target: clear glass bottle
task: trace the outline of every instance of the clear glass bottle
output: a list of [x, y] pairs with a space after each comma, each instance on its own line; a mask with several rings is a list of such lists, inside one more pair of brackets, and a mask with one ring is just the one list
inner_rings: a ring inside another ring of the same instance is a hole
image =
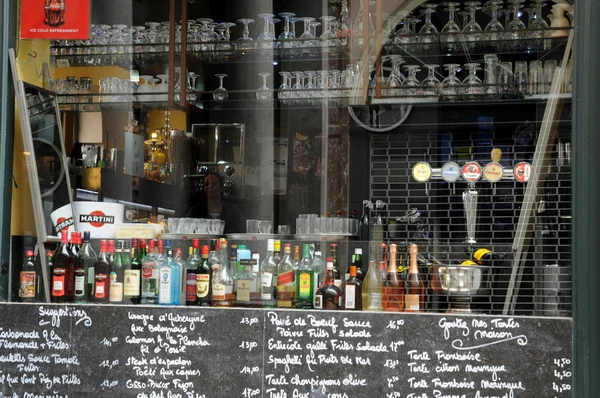
[[293, 308], [295, 304], [295, 293], [296, 289], [295, 272], [295, 267], [292, 258], [291, 249], [291, 244], [284, 244], [284, 255], [281, 261], [278, 265], [277, 280], [277, 302], [276, 304], [278, 308]]
[[229, 307], [235, 305], [234, 282], [228, 266], [229, 259], [227, 255], [227, 242], [225, 239], [221, 239], [219, 251], [216, 257], [217, 261], [211, 265], [213, 272], [212, 289], [212, 305], [220, 307]]
[[159, 271], [159, 286], [158, 303], [162, 305], [177, 305], [179, 302], [179, 278], [178, 265], [174, 262], [172, 249], [167, 250], [167, 257], [160, 266]]
[[[158, 272], [159, 264], [158, 259], [154, 256], [155, 248], [155, 241], [150, 240], [147, 253], [144, 249], [144, 256], [142, 260], [142, 268], [141, 291], [142, 289], [141, 298], [141, 304], [156, 304], [158, 301]], [[145, 241], [142, 240], [142, 247], [145, 248]]]
[[343, 299], [343, 292], [339, 287], [335, 285], [333, 259], [331, 258], [327, 258], [327, 263], [324, 282], [322, 286], [317, 291], [315, 295], [314, 304], [314, 309], [333, 310], [337, 310], [342, 309], [344, 304]]
[[334, 279], [335, 285], [341, 289], [343, 280], [342, 279], [342, 274], [339, 267], [337, 251], [338, 245], [334, 243], [330, 245], [330, 255], [333, 260], [334, 272]]
[[276, 307], [276, 303], [277, 275], [277, 267], [278, 263], [276, 260], [274, 251], [275, 245], [275, 239], [268, 239], [267, 246], [267, 255], [261, 264], [261, 295], [262, 307], [271, 308]]
[[186, 262], [183, 258], [183, 248], [175, 248], [175, 255], [174, 260], [179, 266], [181, 271], [180, 286], [180, 292], [179, 294], [180, 298], [179, 305], [186, 305]]
[[107, 254], [109, 262], [112, 266], [113, 261], [114, 263], [115, 245], [115, 241], [113, 240], [107, 240]]
[[311, 268], [313, 269], [315, 280], [315, 290], [323, 284], [326, 267], [325, 263], [323, 260], [321, 250], [316, 250], [311, 263]]
[[405, 305], [405, 311], [410, 312], [420, 312], [425, 310], [425, 289], [424, 284], [419, 274], [417, 259], [418, 253], [418, 248], [416, 244], [410, 244], [410, 266], [405, 283], [405, 297], [404, 301]]
[[297, 301], [296, 308], [301, 309], [312, 309], [314, 304], [315, 282], [314, 271], [312, 267], [312, 259], [310, 256], [310, 244], [303, 244], [302, 251], [302, 259], [296, 273], [295, 277], [297, 282], [296, 287], [296, 295]]
[[242, 259], [240, 264], [244, 267], [243, 271], [236, 275], [235, 281], [236, 301], [236, 306], [241, 307], [253, 307], [258, 305], [259, 303], [256, 289], [258, 285], [259, 274], [253, 272], [253, 268], [258, 261], [255, 259]]
[[108, 242], [105, 240], [100, 240], [100, 254], [94, 266], [94, 290], [93, 301], [96, 303], [108, 303], [110, 295], [110, 279], [111, 265], [108, 256]]
[[382, 311], [382, 282], [380, 269], [380, 265], [373, 261], [369, 261], [369, 268], [362, 285], [362, 307], [364, 311]]
[[121, 240], [116, 242], [115, 250], [114, 259], [111, 269], [110, 276], [110, 291], [109, 302], [114, 303], [122, 303], [123, 301], [124, 270], [123, 251], [124, 241]]
[[296, 269], [299, 267], [301, 259], [300, 254], [300, 247], [299, 245], [295, 245], [293, 248], [293, 260], [294, 268]]
[[41, 270], [38, 262], [36, 261], [33, 250], [26, 250], [25, 254], [26, 259], [21, 268], [19, 275], [19, 282], [18, 301], [23, 302], [35, 302], [40, 301], [41, 297], [40, 272]]
[[[197, 287], [198, 281], [197, 277], [198, 273], [198, 269], [201, 265], [201, 260], [199, 256], [200, 244], [200, 239], [196, 238], [192, 240], [192, 251], [186, 262], [185, 269], [185, 304], [188, 306], [193, 306], [197, 305]], [[207, 254], [207, 262], [208, 260], [208, 252]], [[208, 272], [211, 272], [210, 267]]]

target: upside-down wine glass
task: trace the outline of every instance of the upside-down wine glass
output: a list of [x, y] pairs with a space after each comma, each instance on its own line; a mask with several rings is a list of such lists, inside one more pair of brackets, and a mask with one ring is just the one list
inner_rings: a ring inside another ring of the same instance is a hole
[[484, 30], [484, 39], [491, 52], [499, 52], [501, 45], [501, 41], [504, 35], [504, 27], [498, 18], [499, 14], [499, 10], [503, 2], [500, 0], [491, 0], [485, 4], [490, 7], [492, 19], [490, 21], [486, 26]]
[[259, 88], [257, 93], [256, 94], [257, 99], [265, 101], [265, 100], [269, 100], [272, 98], [272, 94], [270, 90], [267, 85], [267, 77], [271, 75], [270, 73], [259, 73], [257, 74], [263, 78], [263, 85]]
[[420, 83], [416, 77], [416, 73], [420, 71], [419, 65], [405, 65], [405, 69], [408, 71], [408, 75], [406, 79], [402, 83], [402, 87], [404, 90], [405, 96], [410, 97], [416, 97], [418, 94], [418, 87], [420, 87]]
[[425, 15], [425, 23], [418, 32], [420, 36], [419, 41], [422, 45], [423, 52], [431, 52], [434, 48], [433, 43], [438, 43], [438, 30], [432, 22], [432, 15], [435, 11], [437, 4], [432, 4], [428, 3], [420, 6], [424, 8], [423, 12]]
[[460, 27], [458, 25], [455, 21], [455, 14], [457, 10], [457, 6], [461, 3], [453, 2], [445, 2], [441, 4], [444, 5], [448, 8], [444, 9], [449, 12], [449, 19], [446, 25], [442, 28], [441, 35], [440, 39], [443, 44], [443, 49], [450, 53], [455, 53], [460, 50], [460, 39], [459, 35], [460, 31]]
[[290, 75], [290, 72], [279, 72], [280, 75], [282, 79], [282, 83], [279, 87], [278, 97], [280, 100], [284, 100], [289, 98], [290, 94], [289, 89], [290, 91], [290, 88], [288, 84], [288, 80]]
[[448, 75], [442, 82], [442, 90], [441, 88], [442, 99], [448, 101], [455, 101], [459, 99], [461, 84], [461, 82], [456, 75], [457, 69], [461, 66], [458, 64], [445, 64], [444, 67], [448, 71]]
[[465, 63], [465, 68], [469, 71], [469, 75], [462, 81], [463, 86], [464, 98], [468, 100], [475, 100], [482, 97], [485, 92], [482, 81], [477, 77], [476, 72], [481, 69], [479, 63]]
[[424, 96], [429, 97], [439, 97], [440, 93], [441, 82], [439, 80], [435, 75], [435, 69], [440, 66], [436, 64], [426, 64], [425, 67], [428, 68], [428, 76], [420, 83], [423, 88], [423, 92]]
[[243, 52], [247, 52], [252, 50], [254, 46], [254, 42], [249, 33], [249, 24], [255, 22], [253, 19], [240, 19], [237, 21], [243, 24], [243, 32], [241, 37], [237, 39], [237, 49]]
[[226, 101], [228, 98], [228, 93], [226, 89], [224, 88], [223, 84], [224, 78], [228, 76], [227, 74], [216, 74], [215, 76], [220, 79], [219, 80], [219, 87], [213, 91], [213, 98], [215, 101], [222, 102]]
[[482, 40], [482, 28], [476, 20], [476, 11], [482, 9], [479, 6], [481, 3], [477, 1], [470, 1], [465, 3], [466, 8], [469, 12], [470, 18], [469, 22], [465, 25], [463, 29], [463, 33], [467, 41], [474, 45]]
[[289, 12], [283, 12], [278, 14], [284, 21], [283, 32], [279, 35], [278, 39], [279, 39], [281, 43], [281, 47], [285, 48], [289, 48], [293, 47], [294, 43], [289, 41], [291, 39], [295, 39], [295, 37], [290, 30], [290, 18], [295, 16], [296, 14]]
[[519, 11], [522, 7], [521, 4], [526, 0], [509, 0], [508, 2], [511, 7], [512, 5], [513, 14], [513, 18], [506, 28], [505, 39], [511, 41], [509, 45], [512, 50], [517, 51], [525, 48], [525, 43], [522, 39], [526, 38], [527, 33], [525, 24], [520, 20], [519, 15]]
[[533, 22], [531, 23], [529, 28], [531, 32], [531, 36], [534, 40], [534, 45], [536, 50], [541, 50], [545, 49], [546, 45], [544, 38], [546, 37], [547, 31], [549, 27], [548, 23], [544, 20], [543, 15], [543, 7], [545, 3], [545, 0], [538, 0], [531, 4], [535, 10]]

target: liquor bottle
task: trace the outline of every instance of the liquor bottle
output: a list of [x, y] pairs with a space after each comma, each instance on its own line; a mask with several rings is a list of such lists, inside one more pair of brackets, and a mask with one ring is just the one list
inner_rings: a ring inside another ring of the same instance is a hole
[[357, 278], [362, 282], [365, 278], [365, 274], [362, 268], [363, 264], [362, 257], [362, 248], [355, 248], [354, 257], [354, 264], [356, 267]]
[[410, 312], [417, 312], [424, 311], [425, 307], [424, 294], [425, 289], [424, 284], [419, 275], [417, 260], [418, 248], [416, 244], [410, 244], [410, 266], [405, 283], [405, 311]]
[[294, 265], [294, 269], [296, 269], [299, 267], [301, 259], [300, 254], [300, 247], [299, 245], [295, 245], [294, 247], [293, 245], [293, 253], [292, 260]]
[[115, 241], [113, 240], [108, 240], [107, 243], [109, 265], [110, 263], [111, 265], [114, 263], [115, 245]]
[[314, 306], [315, 309], [333, 310], [340, 310], [343, 306], [343, 292], [339, 287], [335, 285], [333, 258], [329, 257], [327, 261], [325, 276], [323, 285], [318, 289], [315, 295]]
[[235, 255], [236, 266], [234, 275], [236, 274], [245, 272], [245, 267], [241, 264], [241, 260], [248, 260], [252, 258], [252, 252], [247, 249], [246, 245], [239, 245], [234, 253], [233, 249], [232, 247], [231, 254], [231, 261]]
[[[191, 252], [186, 262], [185, 268], [185, 301], [187, 306], [193, 306], [197, 305], [197, 275], [198, 269], [201, 265], [201, 260], [199, 256], [200, 244], [200, 239], [194, 238], [192, 242]], [[208, 249], [208, 247], [204, 246]]]
[[96, 262], [94, 265], [94, 285], [93, 302], [98, 303], [106, 303], [109, 301], [110, 293], [110, 280], [111, 266], [108, 257], [108, 242], [105, 240], [100, 240], [100, 253]]
[[[74, 273], [74, 303], [83, 303], [90, 300], [90, 290], [93, 285], [93, 265], [96, 261], [97, 257], [89, 242], [90, 238], [90, 232], [85, 231], [85, 241], [82, 246], [78, 247], [79, 239], [79, 233], [73, 233], [75, 234], [72, 238], [76, 242], [73, 246], [77, 252]], [[88, 286], [89, 271], [90, 265], [92, 269], [91, 283]]]
[[239, 307], [252, 307], [258, 305], [258, 301], [256, 295], [256, 290], [253, 295], [252, 292], [254, 286], [254, 290], [258, 284], [257, 279], [258, 281], [259, 276], [258, 274], [254, 274], [252, 269], [258, 260], [252, 259], [241, 259], [241, 264], [244, 268], [244, 270], [236, 276], [235, 282], [236, 300], [236, 305]]
[[39, 265], [35, 259], [34, 252], [33, 250], [26, 250], [25, 254], [26, 259], [21, 268], [19, 275], [19, 288], [18, 297], [20, 302], [36, 302], [41, 300], [41, 287], [40, 280], [41, 282], [40, 274], [41, 270]]
[[271, 308], [276, 307], [276, 300], [275, 302], [277, 283], [277, 263], [274, 252], [275, 243], [274, 239], [268, 239], [267, 246], [267, 255], [261, 265], [261, 297], [262, 307]]
[[276, 239], [274, 242], [274, 257], [277, 264], [279, 264], [280, 263], [282, 258], [281, 251], [281, 241]]
[[330, 245], [330, 256], [333, 260], [334, 273], [334, 277], [335, 285], [341, 289], [343, 280], [342, 279], [342, 273], [340, 272], [340, 268], [338, 262], [337, 249], [338, 245], [334, 243]]
[[74, 301], [74, 274], [75, 258], [68, 246], [68, 231], [65, 229], [61, 231], [61, 243], [54, 253], [52, 263], [52, 278], [51, 301], [55, 303], [69, 303]]
[[226, 239], [222, 238], [220, 242], [219, 252], [217, 256], [217, 262], [210, 265], [213, 271], [212, 288], [212, 305], [219, 307], [228, 307], [235, 305], [234, 282], [230, 271], [229, 262], [229, 258], [227, 255], [227, 249], [228, 247]]
[[362, 285], [362, 309], [365, 311], [382, 311], [382, 282], [381, 278], [380, 265], [373, 261], [369, 261], [369, 268]]
[[344, 287], [344, 309], [349, 310], [353, 310], [358, 311], [362, 310], [362, 284], [361, 280], [357, 277], [357, 268], [355, 264], [350, 265], [350, 274], [349, 279], [345, 282]]
[[[142, 250], [144, 254], [142, 261], [141, 295], [141, 304], [156, 304], [158, 300], [158, 272], [159, 264], [153, 253], [155, 250], [155, 242], [151, 240], [149, 243], [148, 251], [145, 250], [145, 241], [142, 239]], [[139, 256], [143, 256], [141, 252]]]
[[156, 243], [154, 251], [154, 256], [156, 259], [159, 265], [163, 263], [166, 259], [165, 254], [165, 241], [161, 239], [156, 241]]
[[386, 280], [383, 287], [383, 311], [398, 312], [402, 311], [404, 307], [403, 302], [403, 288], [401, 282], [398, 277], [396, 262], [396, 252], [397, 248], [396, 244], [390, 244], [390, 256]]
[[261, 283], [260, 260], [260, 254], [256, 252], [252, 252], [252, 268], [252, 282], [251, 286], [250, 295], [251, 302], [253, 307], [261, 307]]
[[277, 298], [276, 306], [279, 308], [293, 308], [295, 304], [295, 292], [296, 288], [295, 279], [295, 269], [292, 257], [292, 252], [291, 244], [284, 244], [284, 255], [277, 268]]
[[364, 199], [363, 204], [364, 204], [363, 211], [361, 218], [359, 221], [359, 228], [360, 240], [367, 243], [370, 239], [370, 221], [369, 217], [370, 207], [371, 206], [370, 201]]
[[179, 287], [180, 273], [179, 265], [175, 263], [172, 249], [168, 249], [166, 257], [159, 269], [159, 288], [158, 303], [162, 305], [178, 305], [179, 301], [180, 285]]
[[71, 245], [70, 247], [73, 254], [77, 257], [79, 250], [81, 246], [81, 242], [79, 242], [79, 233], [75, 231], [71, 233]]
[[182, 256], [183, 250], [182, 248], [176, 248], [175, 251], [174, 261], [179, 265], [181, 272], [181, 276], [179, 284], [180, 285], [179, 300], [179, 305], [186, 306], [186, 261], [184, 261]]
[[296, 295], [297, 301], [296, 308], [301, 309], [313, 309], [315, 288], [315, 282], [314, 271], [312, 267], [312, 259], [310, 256], [310, 244], [304, 244], [302, 248], [302, 258], [299, 267], [296, 271]]
[[114, 258], [111, 268], [110, 277], [110, 291], [109, 302], [117, 304], [118, 303], [123, 303], [124, 297], [124, 271], [125, 269], [123, 257], [123, 253], [124, 241], [120, 240], [116, 242]]
[[53, 262], [54, 251], [50, 249], [48, 249], [45, 254], [46, 256], [46, 264], [48, 268], [50, 271], [52, 270]]
[[313, 258], [311, 264], [311, 268], [313, 269], [315, 280], [314, 287], [315, 285], [315, 291], [323, 284], [326, 267], [325, 263], [323, 260], [322, 255], [320, 250], [316, 250]]
[[208, 259], [209, 255], [208, 246], [202, 246], [201, 259], [198, 263], [198, 267], [196, 269], [196, 279], [195, 290], [196, 304], [202, 306], [210, 306], [212, 302], [212, 282], [211, 284], [212, 269]]
[[139, 249], [138, 247], [139, 243], [138, 239], [133, 239], [131, 247], [130, 260], [124, 271], [124, 279], [123, 286], [124, 302], [131, 304], [139, 304], [141, 301], [141, 279], [142, 263], [139, 257]]

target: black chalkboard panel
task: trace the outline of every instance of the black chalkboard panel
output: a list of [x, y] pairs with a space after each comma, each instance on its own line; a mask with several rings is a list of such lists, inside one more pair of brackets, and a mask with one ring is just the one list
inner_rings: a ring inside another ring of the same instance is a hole
[[178, 397], [182, 398], [223, 397], [308, 398], [331, 397], [450, 398], [571, 397], [571, 350], [572, 320], [562, 318], [542, 318], [373, 313], [158, 307], [86, 306], [3, 304], [0, 327], [0, 396], [19, 398], [114, 397]]

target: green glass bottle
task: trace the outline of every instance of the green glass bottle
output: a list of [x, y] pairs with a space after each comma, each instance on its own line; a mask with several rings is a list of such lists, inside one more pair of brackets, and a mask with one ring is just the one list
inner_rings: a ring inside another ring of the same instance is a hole
[[312, 309], [315, 289], [314, 282], [315, 282], [314, 275], [314, 271], [312, 265], [312, 259], [310, 255], [310, 244], [304, 244], [302, 248], [302, 258], [298, 268], [296, 271], [296, 295], [297, 301], [296, 308], [301, 309]]

